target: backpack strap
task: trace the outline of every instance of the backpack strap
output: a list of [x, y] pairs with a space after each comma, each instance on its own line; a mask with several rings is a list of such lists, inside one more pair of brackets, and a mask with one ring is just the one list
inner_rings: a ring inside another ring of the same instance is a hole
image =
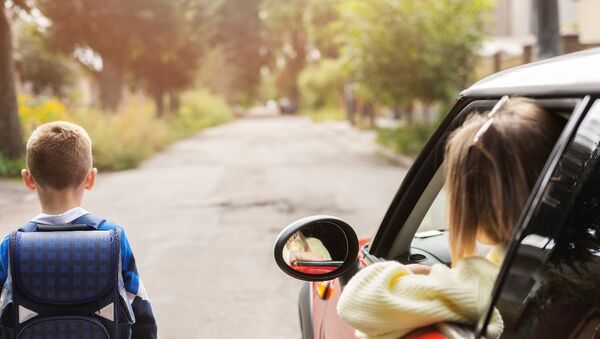
[[50, 225], [38, 224], [37, 227], [37, 231], [40, 232], [44, 232], [67, 231], [82, 231], [95, 230], [97, 229], [89, 225], [83, 224], [68, 224], [54, 225]]
[[29, 221], [18, 229], [18, 231], [23, 232], [33, 232], [37, 230], [38, 224], [31, 221]]
[[101, 225], [103, 223], [106, 221], [105, 219], [94, 215], [93, 214], [87, 213], [77, 218], [71, 222], [70, 223], [70, 224], [75, 225], [87, 225], [97, 230]]
[[30, 221], [25, 224], [18, 229], [18, 231], [23, 232], [48, 231], [58, 231], [81, 230], [95, 230], [99, 229], [100, 225], [107, 220], [89, 213], [87, 213], [77, 218], [66, 225], [48, 225], [38, 224], [34, 222]]

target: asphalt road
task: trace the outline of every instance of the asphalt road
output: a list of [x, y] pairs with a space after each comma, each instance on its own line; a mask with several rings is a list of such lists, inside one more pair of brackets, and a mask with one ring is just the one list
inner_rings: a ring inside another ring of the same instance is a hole
[[[134, 250], [142, 278], [150, 295], [158, 319], [161, 338], [298, 338], [297, 296], [301, 283], [280, 272], [273, 260], [272, 248], [276, 236], [281, 229], [296, 219], [313, 214], [327, 214], [339, 216], [355, 227], [359, 235], [371, 236], [379, 224], [404, 174], [404, 170], [379, 156], [371, 134], [357, 131], [342, 123], [312, 123], [307, 118], [289, 117], [262, 117], [241, 119], [227, 125], [208, 130], [194, 137], [174, 145], [136, 169], [115, 173], [101, 173], [95, 189], [87, 194], [84, 205], [89, 210], [124, 225]], [[39, 212], [34, 194], [27, 193], [18, 182], [0, 181], [0, 230], [4, 233], [17, 227]]]

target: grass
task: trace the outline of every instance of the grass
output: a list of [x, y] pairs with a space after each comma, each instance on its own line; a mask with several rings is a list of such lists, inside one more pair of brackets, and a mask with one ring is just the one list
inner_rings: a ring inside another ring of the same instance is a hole
[[381, 144], [389, 148], [398, 153], [410, 156], [417, 156], [426, 142], [434, 131], [437, 125], [436, 123], [431, 123], [418, 122], [410, 124], [405, 124], [399, 127], [389, 128], [377, 128], [377, 141]]
[[342, 121], [346, 119], [345, 113], [342, 109], [338, 108], [330, 108], [326, 107], [320, 109], [303, 111], [302, 114], [309, 116], [312, 120], [316, 122], [331, 121]]

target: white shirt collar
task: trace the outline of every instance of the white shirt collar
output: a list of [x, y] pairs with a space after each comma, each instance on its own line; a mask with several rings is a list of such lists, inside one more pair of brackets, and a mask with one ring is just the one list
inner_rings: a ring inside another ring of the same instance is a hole
[[61, 214], [56, 215], [52, 215], [43, 213], [41, 213], [29, 221], [39, 224], [50, 225], [58, 225], [67, 224], [80, 217], [89, 213], [81, 207], [75, 207]]

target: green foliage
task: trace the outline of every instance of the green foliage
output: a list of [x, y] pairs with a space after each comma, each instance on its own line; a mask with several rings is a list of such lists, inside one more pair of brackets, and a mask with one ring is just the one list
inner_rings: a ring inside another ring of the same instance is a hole
[[200, 59], [209, 45], [209, 41], [214, 34], [210, 26], [215, 24], [213, 17], [221, 2], [205, 0], [184, 1], [162, 0], [152, 0], [153, 7], [147, 10], [154, 11], [154, 20], [142, 21], [145, 25], [143, 29], [148, 35], [143, 39], [132, 42], [130, 61], [133, 75], [148, 91], [154, 97], [159, 115], [163, 115], [164, 111], [163, 103], [165, 94], [181, 91], [193, 85], [196, 79], [196, 72], [200, 65]]
[[308, 36], [312, 46], [320, 52], [321, 57], [328, 58], [335, 58], [339, 57], [339, 53], [340, 45], [339, 36], [343, 34], [342, 27], [339, 23], [339, 16], [337, 8], [343, 0], [310, 0], [307, 4], [305, 15], [305, 24]]
[[346, 119], [346, 116], [344, 111], [338, 107], [324, 107], [324, 108], [313, 110], [304, 111], [303, 113], [311, 118], [314, 122], [333, 121], [342, 121]]
[[18, 96], [18, 106], [20, 121], [25, 135], [29, 135], [36, 128], [41, 124], [57, 120], [62, 120], [69, 121], [73, 119], [66, 113], [66, 108], [62, 102], [56, 98], [43, 96], [33, 96], [24, 94]]
[[235, 117], [231, 109], [223, 99], [215, 96], [204, 90], [196, 90], [194, 91], [189, 91], [183, 94], [181, 107], [175, 115], [169, 117], [167, 121], [172, 138], [179, 139], [190, 135], [206, 128], [229, 122]]
[[339, 59], [323, 59], [317, 64], [305, 69], [299, 76], [299, 84], [301, 95], [303, 109], [320, 109], [324, 107], [339, 107], [342, 97], [344, 85], [348, 79], [348, 75], [345, 71], [343, 61]]
[[[152, 104], [146, 100], [134, 97], [116, 112], [109, 113], [95, 108], [76, 108], [71, 111], [56, 98], [21, 95], [19, 99], [19, 111], [24, 132], [27, 137], [41, 124], [57, 120], [71, 121], [84, 127], [93, 141], [94, 165], [102, 170], [122, 170], [136, 167], [144, 160], [171, 143], [208, 127], [228, 122], [233, 119], [233, 113], [224, 100], [203, 90], [197, 90], [184, 93], [181, 99], [181, 105], [178, 111], [165, 119], [158, 118], [154, 112]], [[23, 167], [22, 160], [9, 160], [0, 157], [0, 176], [16, 176]]]
[[253, 104], [257, 94], [261, 78], [260, 70], [264, 61], [260, 52], [262, 44], [262, 24], [259, 14], [261, 0], [223, 0], [223, 4], [216, 13], [216, 41], [225, 52], [225, 61], [228, 72], [234, 75], [231, 80], [229, 91], [233, 92], [230, 96], [237, 103], [246, 105]]
[[25, 159], [22, 157], [15, 159], [9, 159], [1, 154], [0, 155], [0, 177], [18, 177], [22, 169], [25, 168]]
[[170, 142], [168, 131], [168, 126], [154, 115], [151, 103], [134, 100], [114, 114], [108, 114], [100, 110], [88, 108], [72, 114], [74, 122], [84, 127], [89, 134], [93, 142], [94, 165], [102, 170], [122, 170], [136, 167], [143, 161], [162, 148]]
[[134, 85], [143, 86], [155, 99], [161, 114], [164, 95], [177, 92], [194, 85], [196, 70], [199, 66], [199, 59], [209, 44], [214, 31], [214, 14], [221, 1], [207, 0], [133, 0], [125, 1], [66, 0], [58, 2], [51, 0], [34, 1], [36, 7], [52, 22], [48, 29], [52, 45], [70, 53], [74, 51], [92, 51], [98, 54], [102, 61], [101, 65], [88, 59], [84, 53], [77, 53], [79, 60], [97, 74], [100, 102], [103, 108], [114, 110], [118, 105], [125, 79], [133, 80]]
[[22, 81], [30, 83], [34, 94], [49, 93], [56, 96], [63, 96], [66, 88], [73, 84], [75, 64], [64, 55], [52, 50], [48, 45], [47, 37], [33, 25], [23, 25], [18, 32], [17, 37], [17, 66]]
[[275, 80], [274, 76], [270, 71], [265, 69], [265, 70], [261, 72], [261, 76], [260, 85], [258, 89], [257, 96], [258, 100], [264, 102], [277, 99], [277, 89], [275, 84]]
[[411, 156], [415, 156], [418, 155], [424, 145], [434, 131], [438, 124], [434, 123], [417, 122], [407, 126], [406, 124], [396, 128], [381, 128], [377, 129], [377, 141], [381, 144], [392, 149], [395, 152]]
[[94, 162], [98, 168], [106, 170], [122, 170], [136, 167], [144, 160], [174, 141], [188, 136], [209, 127], [228, 122], [233, 118], [233, 113], [224, 100], [205, 91], [199, 90], [183, 93], [181, 100], [181, 105], [178, 111], [165, 119], [156, 118], [150, 104], [142, 101], [134, 101], [116, 114], [107, 114], [97, 110], [88, 110], [80, 112], [75, 118], [76, 122], [81, 124], [87, 130], [93, 140]]
[[477, 50], [484, 36], [485, 28], [485, 15], [490, 7], [490, 0], [414, 0], [392, 1], [370, 0], [346, 0], [339, 7], [342, 23], [345, 28], [343, 55], [350, 65], [356, 80], [365, 86], [367, 97], [387, 105], [398, 107], [416, 99], [426, 102], [443, 101], [456, 92], [457, 88], [464, 86], [476, 60]]
[[274, 72], [276, 75], [276, 85], [280, 96], [284, 96], [290, 98], [294, 103], [298, 102], [299, 94], [298, 83], [298, 76], [305, 66], [308, 47], [308, 39], [304, 17], [306, 6], [312, 0], [280, 1], [282, 0], [263, 0], [261, 6], [264, 19], [266, 42], [268, 53], [267, 57], [275, 63]]

